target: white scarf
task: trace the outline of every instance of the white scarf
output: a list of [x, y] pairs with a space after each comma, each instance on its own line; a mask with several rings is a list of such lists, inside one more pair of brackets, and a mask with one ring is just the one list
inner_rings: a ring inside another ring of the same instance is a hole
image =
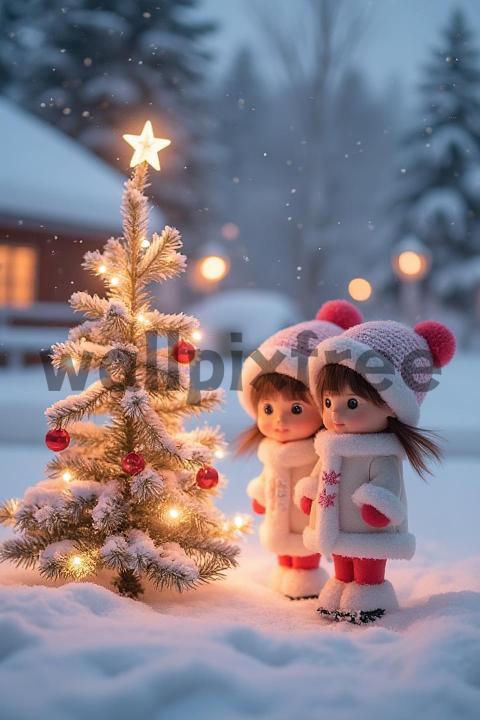
[[406, 454], [401, 444], [394, 434], [388, 433], [342, 434], [321, 430], [316, 435], [314, 445], [317, 454], [321, 460], [321, 474], [318, 480], [318, 487], [316, 499], [317, 511], [315, 527], [308, 527], [305, 531], [317, 546], [321, 547], [324, 554], [330, 555], [339, 537], [339, 504], [338, 491], [341, 480], [342, 457], [355, 457], [395, 455], [403, 459]]

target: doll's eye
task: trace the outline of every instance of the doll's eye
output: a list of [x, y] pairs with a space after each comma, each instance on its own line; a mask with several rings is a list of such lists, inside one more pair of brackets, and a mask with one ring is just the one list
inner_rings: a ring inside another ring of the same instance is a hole
[[326, 408], [330, 408], [331, 406], [331, 400], [328, 398], [327, 397], [324, 401], [324, 404]]
[[356, 409], [358, 406], [358, 401], [354, 398], [352, 398], [348, 400], [347, 405], [349, 409]]
[[303, 411], [303, 407], [299, 404], [294, 404], [293, 406], [292, 404], [291, 410], [292, 414], [297, 415], [301, 414]]
[[273, 413], [273, 409], [272, 405], [267, 403], [267, 404], [264, 405], [264, 412], [266, 415], [270, 415]]

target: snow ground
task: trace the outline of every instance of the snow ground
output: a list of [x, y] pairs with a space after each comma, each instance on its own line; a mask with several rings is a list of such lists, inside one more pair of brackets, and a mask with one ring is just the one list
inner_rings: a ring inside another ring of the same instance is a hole
[[[407, 471], [411, 527], [417, 536], [418, 552], [412, 562], [392, 562], [388, 570], [403, 607], [369, 627], [331, 625], [315, 616], [316, 601], [291, 602], [271, 592], [265, 582], [273, 562], [252, 536], [244, 546], [240, 566], [222, 581], [179, 596], [148, 589], [144, 604], [121, 598], [99, 584], [88, 583], [46, 587], [37, 574], [5, 566], [0, 569], [0, 682], [2, 720], [138, 719], [167, 720], [188, 717], [228, 720], [241, 718], [349, 720], [355, 718], [402, 720], [421, 715], [423, 720], [477, 719], [480, 700], [480, 554], [478, 539], [478, 481], [480, 471], [477, 357], [458, 359], [455, 372], [446, 372], [439, 389], [427, 399], [423, 422], [446, 435], [449, 455], [427, 485]], [[48, 451], [21, 434], [37, 411], [39, 437], [44, 433], [40, 412], [50, 400], [33, 380], [9, 384], [3, 376], [0, 409], [10, 428], [20, 423], [20, 434], [12, 433], [2, 447], [2, 497], [15, 496], [41, 478]], [[258, 471], [257, 459], [238, 460], [230, 456], [219, 464], [230, 481], [220, 505], [228, 513], [249, 510], [244, 486]], [[246, 422], [231, 392], [226, 410], [215, 415], [231, 439]], [[20, 387], [23, 393], [13, 412]]]

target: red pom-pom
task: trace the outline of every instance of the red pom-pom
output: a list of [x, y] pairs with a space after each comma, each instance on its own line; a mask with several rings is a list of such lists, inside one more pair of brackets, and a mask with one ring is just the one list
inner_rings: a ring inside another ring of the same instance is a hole
[[134, 452], [130, 452], [124, 457], [121, 462], [122, 469], [129, 475], [136, 475], [143, 471], [146, 465], [145, 459], [139, 454]]
[[219, 478], [218, 471], [214, 467], [208, 466], [198, 470], [196, 477], [196, 482], [198, 486], [202, 489], [210, 489], [216, 486], [219, 482]]
[[175, 344], [172, 351], [173, 356], [178, 363], [183, 364], [188, 364], [192, 362], [195, 357], [196, 351], [195, 347], [191, 343], [182, 340], [176, 343]]
[[433, 358], [434, 366], [438, 368], [442, 367], [449, 363], [455, 354], [456, 346], [456, 342], [454, 334], [444, 325], [435, 321], [425, 321], [417, 324], [414, 328], [414, 331], [426, 340]]
[[339, 299], [329, 301], [323, 304], [316, 315], [316, 320], [327, 321], [337, 325], [344, 330], [348, 329], [363, 322], [363, 315], [354, 305], [347, 301]]
[[47, 447], [54, 452], [58, 452], [63, 450], [67, 448], [70, 443], [70, 437], [69, 433], [65, 430], [60, 428], [56, 428], [47, 432], [45, 438], [45, 442]]

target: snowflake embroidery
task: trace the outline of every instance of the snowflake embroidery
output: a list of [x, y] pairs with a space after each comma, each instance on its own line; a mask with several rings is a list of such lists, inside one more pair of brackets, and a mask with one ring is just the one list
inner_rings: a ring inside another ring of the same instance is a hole
[[335, 506], [335, 500], [338, 494], [334, 493], [327, 493], [325, 489], [323, 489], [319, 496], [318, 502], [321, 507], [326, 508]]
[[322, 477], [323, 482], [324, 482], [329, 485], [335, 485], [339, 483], [340, 481], [341, 473], [337, 473], [334, 471], [324, 471]]

